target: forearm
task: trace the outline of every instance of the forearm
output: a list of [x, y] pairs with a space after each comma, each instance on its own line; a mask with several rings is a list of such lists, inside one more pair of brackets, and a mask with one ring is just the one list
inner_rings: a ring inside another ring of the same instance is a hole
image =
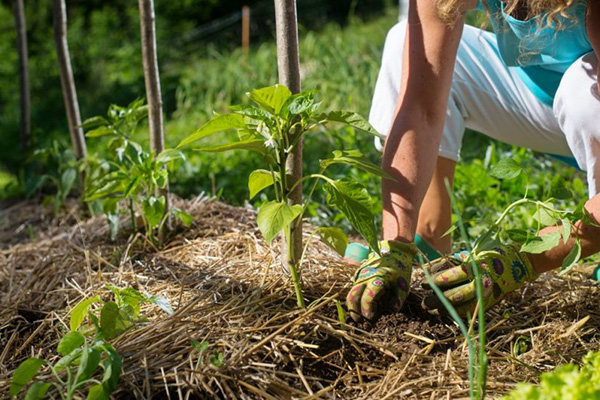
[[593, 48], [595, 53], [598, 60], [597, 69], [597, 89], [600, 96], [600, 0], [589, 0], [588, 5], [588, 12], [586, 24], [587, 32], [588, 39]]
[[386, 143], [383, 156], [382, 166], [396, 181], [384, 180], [382, 186], [384, 211], [383, 216], [383, 238], [413, 242], [420, 207], [433, 174], [443, 127], [456, 54], [464, 22], [464, 15], [450, 26], [439, 19], [435, 4], [429, 0], [413, 0], [409, 11], [408, 30], [404, 47], [401, 90], [393, 124]]
[[[541, 254], [529, 254], [529, 257], [532, 262], [533, 266], [538, 273], [542, 273], [560, 267], [564, 259], [570, 252], [575, 244], [576, 238], [580, 240], [582, 248], [581, 258], [584, 258], [594, 254], [600, 252], [600, 227], [598, 227], [598, 221], [600, 221], [600, 195], [597, 195], [586, 203], [586, 208], [595, 222], [591, 224], [584, 224], [581, 220], [574, 224], [570, 240], [565, 243], [561, 240], [560, 244], [554, 248]], [[550, 227], [542, 230], [539, 235], [543, 235], [558, 231], [562, 231], [562, 227]]]

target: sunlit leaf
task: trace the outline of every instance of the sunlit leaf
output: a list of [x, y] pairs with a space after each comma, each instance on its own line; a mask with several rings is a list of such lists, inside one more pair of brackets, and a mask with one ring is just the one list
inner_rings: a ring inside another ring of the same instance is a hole
[[530, 239], [521, 247], [521, 251], [524, 252], [536, 254], [542, 253], [551, 249], [555, 247], [559, 244], [561, 237], [561, 232], [554, 232], [542, 236], [538, 236]]
[[247, 94], [250, 99], [265, 109], [273, 114], [279, 114], [284, 103], [292, 94], [290, 90], [284, 85], [277, 84], [273, 86], [263, 88], [251, 91]]
[[233, 150], [248, 150], [256, 152], [262, 154], [266, 154], [266, 149], [263, 140], [259, 139], [248, 139], [243, 141], [227, 143], [226, 144], [194, 149], [195, 151], [204, 152], [221, 152]]
[[213, 134], [230, 129], [241, 129], [245, 127], [243, 116], [238, 114], [221, 114], [223, 115], [218, 115], [206, 123], [191, 135], [181, 141], [177, 148], [183, 147], [193, 142], [207, 137]]
[[107, 126], [101, 126], [99, 127], [89, 131], [86, 133], [86, 137], [90, 137], [91, 138], [105, 136], [115, 134], [115, 130], [111, 127]]
[[490, 171], [490, 175], [495, 178], [500, 179], [511, 179], [515, 178], [521, 174], [523, 170], [521, 166], [516, 161], [511, 158], [504, 158], [494, 165]]
[[322, 168], [326, 168], [334, 164], [343, 164], [355, 167], [372, 174], [392, 180], [396, 180], [390, 175], [381, 169], [381, 167], [373, 163], [364, 157], [362, 153], [356, 150], [346, 151], [333, 151], [334, 158], [322, 160], [320, 164]]
[[273, 174], [269, 171], [260, 169], [254, 171], [250, 174], [248, 182], [248, 186], [250, 194], [250, 199], [254, 198], [254, 196], [264, 189], [274, 184]]
[[324, 190], [328, 193], [327, 200], [328, 204], [337, 207], [348, 219], [351, 224], [365, 239], [371, 248], [378, 249], [378, 235], [374, 220], [372, 200], [367, 191], [363, 186], [352, 180], [344, 179], [328, 182], [324, 186]]
[[94, 303], [100, 302], [100, 297], [93, 297], [91, 298], [85, 299], [78, 303], [72, 310], [70, 314], [70, 327], [71, 331], [76, 331], [79, 327], [87, 314], [89, 307]]
[[339, 255], [344, 256], [346, 248], [349, 242], [347, 237], [343, 231], [338, 228], [324, 227], [318, 229], [321, 241], [327, 245], [339, 254]]
[[58, 354], [65, 356], [81, 346], [85, 343], [85, 338], [83, 334], [77, 331], [70, 331], [61, 339], [57, 347]]
[[334, 111], [327, 114], [320, 115], [318, 119], [334, 122], [340, 122], [350, 126], [361, 130], [371, 134], [382, 139], [385, 139], [385, 135], [383, 135], [375, 130], [369, 122], [365, 118], [358, 114], [353, 112], [347, 111]]
[[165, 163], [178, 159], [185, 160], [185, 156], [184, 155], [181, 151], [174, 149], [167, 149], [162, 152], [156, 157], [156, 161], [159, 163]]
[[302, 213], [303, 209], [302, 205], [289, 205], [283, 202], [272, 201], [262, 205], [259, 210], [257, 216], [257, 224], [266, 241], [269, 243], [287, 226], [297, 217]]
[[29, 358], [20, 364], [17, 368], [13, 374], [13, 378], [10, 387], [10, 396], [16, 396], [22, 389], [26, 385], [33, 379], [38, 372], [41, 367], [45, 362], [43, 359], [35, 358]]

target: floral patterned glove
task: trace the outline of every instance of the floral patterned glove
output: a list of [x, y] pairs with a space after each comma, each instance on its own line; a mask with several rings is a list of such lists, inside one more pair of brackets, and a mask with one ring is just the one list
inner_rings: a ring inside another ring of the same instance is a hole
[[[482, 278], [484, 301], [483, 307], [486, 311], [504, 298], [506, 294], [519, 288], [526, 282], [535, 280], [539, 275], [534, 269], [527, 255], [510, 246], [500, 246], [492, 250], [479, 252], [473, 256], [474, 261], [479, 265], [482, 272]], [[473, 275], [471, 258], [467, 252], [462, 252], [450, 257], [444, 257], [433, 261], [429, 270], [436, 285], [442, 290], [444, 295], [456, 309], [459, 315], [465, 317], [469, 313], [473, 313], [477, 303], [474, 275]], [[424, 299], [425, 308], [443, 310], [444, 307], [435, 294]], [[422, 286], [430, 288], [425, 279]]]
[[400, 309], [409, 293], [411, 280], [412, 262], [417, 250], [416, 246], [410, 243], [391, 241], [380, 241], [381, 257], [373, 251], [368, 259], [364, 261], [355, 274], [353, 286], [347, 296], [347, 304], [350, 317], [357, 321], [364, 317], [370, 320], [378, 316], [381, 305], [390, 306], [395, 311]]

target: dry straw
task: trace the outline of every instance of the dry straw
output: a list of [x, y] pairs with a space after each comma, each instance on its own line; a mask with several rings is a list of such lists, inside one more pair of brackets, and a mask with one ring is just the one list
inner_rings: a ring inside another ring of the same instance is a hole
[[[194, 227], [173, 232], [165, 249], [158, 252], [140, 238], [133, 244], [124, 237], [114, 244], [106, 240], [107, 233], [103, 219], [81, 219], [74, 204], [57, 220], [34, 203], [19, 203], [0, 211], [0, 398], [7, 394], [12, 372], [27, 356], [54, 358], [58, 338], [67, 330], [69, 310], [84, 297], [99, 295], [108, 297], [103, 285], [132, 286], [145, 292], [167, 296], [176, 312], [170, 317], [149, 306], [144, 312], [149, 320], [118, 338], [114, 344], [124, 359], [124, 368], [116, 398], [159, 399], [225, 398], [236, 399], [456, 399], [468, 397], [467, 354], [462, 335], [451, 320], [428, 314], [419, 307], [424, 291], [416, 287], [403, 313], [384, 316], [374, 325], [349, 326], [338, 322], [335, 300], [343, 300], [353, 270], [323, 245], [312, 246], [303, 268], [305, 295], [311, 302], [306, 310], [298, 310], [290, 281], [282, 275], [278, 262], [278, 246], [266, 247], [256, 227], [254, 212], [201, 197], [193, 201], [173, 200], [174, 204], [195, 216]], [[597, 284], [586, 277], [584, 268], [562, 277], [550, 273], [511, 296], [488, 314], [489, 394], [492, 399], [509, 391], [519, 381], [533, 381], [539, 374], [565, 362], [578, 361], [589, 350], [600, 349], [597, 328], [600, 322]], [[191, 340], [210, 342], [207, 354], [200, 355], [191, 345]], [[220, 369], [208, 362], [209, 357], [220, 352], [225, 356]]]

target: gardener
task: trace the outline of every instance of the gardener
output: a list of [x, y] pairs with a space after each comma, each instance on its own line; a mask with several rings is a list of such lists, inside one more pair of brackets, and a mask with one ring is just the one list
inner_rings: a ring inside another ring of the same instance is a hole
[[[600, 0], [481, 0], [410, 0], [408, 20], [392, 28], [387, 38], [372, 107], [371, 121], [378, 131], [389, 133], [383, 151], [383, 168], [396, 179], [383, 181], [383, 227], [382, 256], [372, 255], [358, 270], [346, 301], [353, 319], [373, 318], [384, 308], [401, 309], [410, 289], [411, 265], [417, 251], [415, 238], [446, 255], [451, 249], [450, 237], [441, 237], [451, 226], [450, 200], [444, 185], [444, 177], [452, 184], [463, 133], [467, 127], [507, 143], [561, 156], [574, 157], [581, 169], [587, 172], [590, 199], [585, 206], [593, 221], [600, 222], [600, 80], [598, 56], [600, 52]], [[600, 251], [600, 229], [593, 223], [578, 221], [570, 240], [543, 254], [526, 254], [513, 247], [505, 246], [471, 255], [483, 271], [485, 310], [499, 302], [506, 294], [535, 279], [542, 273], [559, 267], [574, 245], [576, 233], [581, 241], [583, 258]], [[471, 261], [451, 257], [434, 261], [432, 271], [434, 280], [462, 316], [474, 311], [476, 303]], [[477, 6], [489, 14], [494, 34], [465, 25], [465, 12]], [[425, 302], [429, 308], [440, 308], [440, 302]], [[548, 227], [540, 235], [551, 233], [561, 228]]]

